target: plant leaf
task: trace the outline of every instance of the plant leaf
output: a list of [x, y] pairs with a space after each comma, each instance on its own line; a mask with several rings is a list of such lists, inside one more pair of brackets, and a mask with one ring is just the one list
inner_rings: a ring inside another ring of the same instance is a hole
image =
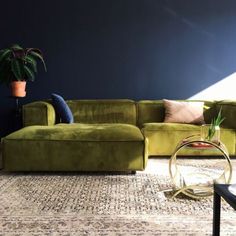
[[0, 53], [0, 62], [5, 58], [11, 54], [11, 50], [9, 49], [3, 49], [5, 50], [1, 50]]
[[28, 64], [33, 68], [34, 72], [37, 72], [37, 62], [32, 56], [28, 55], [25, 57], [26, 65]]
[[17, 80], [23, 80], [24, 78], [24, 68], [22, 64], [22, 62], [17, 59], [13, 59], [11, 63], [11, 69], [13, 73]]
[[36, 48], [26, 48], [26, 54], [28, 54], [32, 51], [33, 51], [41, 55], [42, 57], [42, 53], [40, 49]]
[[32, 81], [34, 81], [35, 78], [34, 73], [28, 66], [24, 65], [25, 74], [28, 79]]
[[220, 125], [225, 119], [226, 118], [222, 117], [222, 106], [219, 111], [215, 122], [216, 126], [220, 126]]
[[221, 107], [217, 115], [217, 117], [214, 117], [211, 122], [208, 132], [207, 139], [210, 140], [212, 139], [216, 131], [215, 128], [216, 126], [220, 126], [220, 125], [225, 119], [226, 118], [222, 117], [222, 107]]
[[17, 44], [13, 44], [11, 47], [11, 49], [16, 50], [23, 50], [23, 48]]
[[31, 50], [30, 52], [29, 50], [29, 54], [39, 59], [40, 59], [44, 66], [45, 71], [47, 71], [46, 65], [42, 55], [39, 53], [35, 51]]

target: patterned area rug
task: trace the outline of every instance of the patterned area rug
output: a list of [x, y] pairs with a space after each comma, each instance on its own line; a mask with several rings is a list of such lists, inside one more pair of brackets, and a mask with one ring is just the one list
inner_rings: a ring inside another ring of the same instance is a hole
[[[212, 197], [200, 200], [195, 200], [182, 196], [173, 199], [171, 193], [164, 193], [163, 190], [173, 188], [168, 173], [152, 173], [144, 172], [139, 172], [135, 175], [123, 174], [109, 174], [53, 173], [13, 173], [9, 174], [0, 172], [0, 235], [54, 235], [62, 236], [77, 235], [131, 235], [159, 235], [163, 236], [168, 235], [212, 235]], [[221, 235], [236, 235], [236, 213], [223, 201], [222, 205]], [[157, 164], [157, 170], [163, 166], [167, 167], [167, 160], [162, 160], [162, 163]], [[212, 164], [206, 163], [207, 168], [212, 167], [217, 168], [216, 162], [212, 160]], [[194, 160], [193, 165], [197, 166]], [[200, 162], [203, 166], [204, 161]]]

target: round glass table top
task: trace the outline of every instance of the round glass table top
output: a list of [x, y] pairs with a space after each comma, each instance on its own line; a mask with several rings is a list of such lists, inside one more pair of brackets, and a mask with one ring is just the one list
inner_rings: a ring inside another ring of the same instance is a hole
[[233, 184], [228, 187], [229, 192], [230, 192], [234, 195], [236, 195], [236, 184]]

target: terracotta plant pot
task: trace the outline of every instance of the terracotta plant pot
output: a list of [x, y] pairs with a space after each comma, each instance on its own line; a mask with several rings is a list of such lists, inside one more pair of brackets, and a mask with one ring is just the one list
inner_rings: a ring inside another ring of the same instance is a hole
[[25, 92], [26, 85], [26, 81], [12, 81], [11, 84], [11, 92], [13, 97], [25, 97], [26, 95], [26, 90]]

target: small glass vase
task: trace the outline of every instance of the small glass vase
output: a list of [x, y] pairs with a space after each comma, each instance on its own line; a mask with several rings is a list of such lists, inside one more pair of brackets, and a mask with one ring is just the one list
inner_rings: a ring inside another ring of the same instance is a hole
[[201, 128], [201, 140], [205, 141], [209, 141], [214, 143], [219, 144], [220, 140], [220, 127], [218, 126], [214, 126], [214, 127], [211, 125], [205, 124], [207, 125], [202, 125]]

